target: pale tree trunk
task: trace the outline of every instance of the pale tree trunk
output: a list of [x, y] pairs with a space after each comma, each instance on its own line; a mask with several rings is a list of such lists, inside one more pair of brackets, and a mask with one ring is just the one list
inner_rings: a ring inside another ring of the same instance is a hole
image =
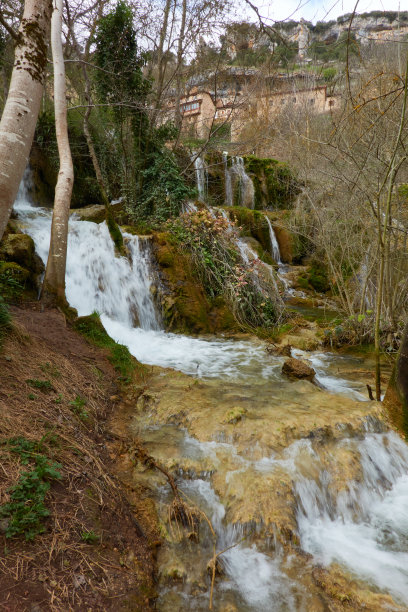
[[68, 135], [66, 93], [65, 69], [62, 44], [62, 0], [54, 0], [55, 4], [51, 24], [51, 45], [53, 58], [54, 78], [54, 101], [56, 132], [60, 164], [60, 168], [55, 190], [54, 205], [51, 230], [50, 248], [43, 287], [43, 296], [55, 296], [58, 301], [65, 302], [65, 279], [67, 244], [69, 213], [74, 176], [72, 159]]
[[0, 124], [0, 239], [1, 239], [9, 219], [21, 180], [28, 161], [41, 102], [45, 69], [47, 61], [47, 51], [50, 21], [52, 6], [51, 0], [26, 0], [23, 16], [17, 37], [14, 65], [9, 91]]

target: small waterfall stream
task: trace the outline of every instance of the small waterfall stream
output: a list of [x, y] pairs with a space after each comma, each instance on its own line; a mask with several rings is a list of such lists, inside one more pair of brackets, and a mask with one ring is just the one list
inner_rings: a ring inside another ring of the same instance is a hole
[[[255, 207], [255, 194], [253, 182], [246, 172], [243, 158], [237, 156], [231, 158], [231, 165], [228, 164], [228, 154], [223, 152], [223, 157], [225, 180], [225, 188], [226, 206], [233, 206], [234, 204], [252, 209]], [[234, 202], [234, 192], [238, 192], [238, 202]]]
[[278, 265], [281, 265], [281, 256], [279, 246], [274, 229], [268, 216], [269, 215], [265, 215], [266, 220], [268, 225], [271, 247], [271, 252], [273, 257], [275, 261]]
[[196, 181], [198, 193], [199, 198], [204, 202], [208, 201], [207, 200], [208, 194], [208, 177], [206, 164], [204, 158], [194, 153], [193, 154], [195, 171], [196, 175]]
[[[154, 278], [149, 239], [124, 234], [130, 257], [116, 257], [106, 224], [96, 224], [80, 220], [73, 215], [70, 221], [66, 283], [67, 298], [82, 316], [98, 310], [105, 328], [114, 339], [126, 345], [142, 363], [171, 367], [199, 378], [219, 397], [225, 391], [233, 405], [249, 402], [254, 411], [251, 444], [239, 448], [239, 437], [201, 442], [177, 426], [150, 428], [151, 415], [147, 415], [146, 436], [165, 436], [155, 450], [167, 448], [174, 437], [172, 448], [178, 448], [180, 471], [192, 458], [203, 463], [203, 474], [181, 478], [180, 487], [210, 515], [217, 534], [219, 549], [231, 547], [223, 556], [225, 575], [216, 589], [217, 605], [230, 604], [240, 612], [259, 612], [272, 609], [277, 612], [312, 610], [307, 585], [302, 583], [302, 574], [309, 572], [312, 561], [328, 568], [333, 561], [372, 587], [391, 594], [399, 602], [408, 607], [408, 447], [394, 433], [385, 433], [377, 422], [355, 435], [346, 425], [325, 442], [318, 432], [273, 451], [258, 444], [264, 425], [257, 426], [259, 404], [271, 412], [270, 401], [286, 410], [286, 404], [294, 405], [300, 420], [309, 409], [302, 406], [310, 395], [318, 399], [331, 391], [333, 410], [341, 404], [341, 396], [363, 400], [364, 385], [341, 377], [341, 371], [355, 368], [355, 358], [313, 353], [307, 355], [317, 371], [317, 380], [325, 391], [303, 382], [290, 383], [281, 376], [282, 357], [266, 355], [262, 343], [255, 340], [202, 339], [166, 333], [162, 330], [160, 315], [152, 297]], [[293, 513], [294, 528], [302, 550], [312, 555], [309, 561], [286, 554], [281, 544], [271, 545], [255, 534], [248, 536], [241, 524], [227, 522], [227, 513], [239, 493], [252, 483], [264, 479], [271, 496], [279, 494], [273, 484], [286, 478], [292, 489], [293, 501], [285, 510]], [[15, 205], [22, 229], [33, 237], [38, 254], [46, 262], [49, 243], [51, 210], [33, 207], [22, 187]], [[162, 611], [207, 609], [209, 588], [204, 575], [193, 589], [188, 582], [162, 587], [159, 605]], [[192, 572], [206, 572], [206, 545], [212, 540], [203, 538], [203, 560], [199, 548], [175, 545], [180, 555], [187, 554]], [[277, 426], [273, 410], [268, 428]], [[249, 247], [242, 244], [242, 257], [248, 256]], [[225, 478], [225, 500], [219, 496]], [[163, 487], [163, 500], [169, 494]]]

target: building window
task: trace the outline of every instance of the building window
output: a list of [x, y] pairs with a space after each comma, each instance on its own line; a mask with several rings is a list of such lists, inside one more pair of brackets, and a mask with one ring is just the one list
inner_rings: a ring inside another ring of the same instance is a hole
[[313, 98], [309, 99], [309, 103], [310, 105], [314, 105], [315, 104], [315, 100], [316, 99]]
[[296, 97], [293, 97], [292, 100], [293, 103], [296, 103], [297, 99]]
[[282, 97], [281, 102], [282, 105], [285, 104], [286, 100], [283, 98]]
[[195, 110], [198, 110], [200, 106], [200, 103], [198, 102], [188, 102], [190, 103], [185, 103], [181, 105], [181, 108], [182, 112], [187, 112]]

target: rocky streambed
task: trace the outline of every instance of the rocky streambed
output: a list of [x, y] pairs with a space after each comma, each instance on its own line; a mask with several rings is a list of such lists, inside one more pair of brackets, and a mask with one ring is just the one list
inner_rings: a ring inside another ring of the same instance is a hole
[[[321, 377], [320, 387], [307, 380], [292, 381], [281, 375], [282, 359], [264, 354], [270, 368], [269, 376], [257, 376], [247, 370], [242, 376], [194, 377], [178, 372], [154, 368], [148, 387], [135, 402], [131, 426], [133, 434], [142, 439], [147, 451], [175, 477], [186, 502], [198, 516], [186, 527], [171, 518], [172, 492], [161, 474], [140, 464], [131, 468], [134, 478], [156, 491], [164, 542], [159, 555], [160, 577], [159, 610], [207, 610], [210, 602], [214, 548], [219, 553], [213, 592], [213, 609], [226, 611], [289, 610], [403, 610], [408, 603], [407, 571], [403, 564], [408, 557], [405, 535], [408, 519], [404, 504], [408, 493], [408, 449], [399, 437], [388, 429], [379, 403], [364, 401], [363, 389], [366, 366], [362, 359], [331, 356], [327, 354], [311, 355]], [[354, 382], [340, 375], [354, 369]], [[387, 516], [392, 506], [396, 516]]]

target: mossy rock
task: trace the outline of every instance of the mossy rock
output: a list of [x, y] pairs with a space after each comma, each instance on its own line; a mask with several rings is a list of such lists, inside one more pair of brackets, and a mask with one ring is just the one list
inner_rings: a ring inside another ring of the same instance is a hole
[[330, 282], [327, 273], [326, 267], [321, 262], [313, 261], [312, 263], [305, 272], [297, 277], [296, 284], [299, 288], [307, 290], [313, 290], [319, 293], [325, 293], [330, 291]]
[[252, 155], [248, 155], [243, 158], [246, 171], [251, 177], [254, 183], [255, 195], [255, 209], [263, 209], [270, 207], [277, 209], [286, 209], [291, 207], [296, 196], [299, 193], [301, 185], [294, 173], [287, 164], [272, 158], [259, 158]]
[[261, 245], [264, 251], [270, 252], [270, 245], [269, 228], [264, 213], [256, 210], [252, 210], [247, 208], [234, 206], [235, 207], [226, 207], [225, 209], [228, 213], [231, 220], [235, 220], [238, 226], [242, 228], [243, 235], [250, 236], [256, 239]]
[[391, 422], [408, 440], [408, 323], [405, 327], [399, 351], [387, 389], [384, 400], [384, 406]]
[[292, 234], [285, 228], [279, 225], [280, 224], [273, 223], [273, 227], [277, 241], [279, 245], [282, 263], [292, 264], [294, 257], [294, 250], [293, 245], [294, 243]]
[[242, 420], [243, 418], [247, 413], [247, 409], [243, 407], [233, 407], [232, 409], [227, 412], [224, 418], [224, 422], [230, 424], [235, 424]]
[[0, 258], [7, 261], [14, 262], [28, 269], [32, 268], [34, 259], [35, 249], [34, 243], [32, 238], [26, 234], [21, 234], [19, 233], [15, 234], [9, 233], [0, 244]]
[[221, 298], [217, 298], [211, 301], [206, 296], [204, 290], [194, 272], [188, 255], [178, 251], [177, 246], [171, 239], [171, 235], [165, 232], [153, 233], [153, 242], [156, 259], [160, 269], [161, 282], [160, 291], [160, 300], [164, 322], [167, 330], [182, 333], [212, 333], [236, 329], [236, 322], [231, 312]]
[[30, 272], [25, 268], [14, 262], [10, 262], [0, 261], [0, 276], [4, 277], [5, 276], [11, 277], [20, 282], [25, 282], [29, 278]]

